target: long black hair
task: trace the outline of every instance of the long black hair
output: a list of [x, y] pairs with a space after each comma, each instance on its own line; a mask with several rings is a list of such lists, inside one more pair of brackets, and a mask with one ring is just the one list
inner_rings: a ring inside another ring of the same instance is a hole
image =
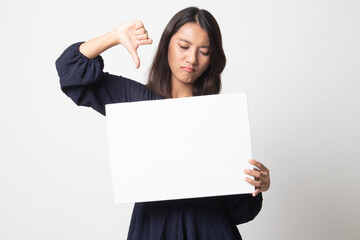
[[219, 26], [216, 20], [208, 11], [194, 7], [190, 7], [182, 10], [175, 14], [167, 25], [161, 37], [157, 51], [150, 70], [147, 86], [156, 93], [167, 98], [172, 98], [172, 87], [171, 78], [172, 74], [168, 62], [168, 50], [170, 41], [173, 35], [186, 23], [196, 23], [207, 32], [210, 43], [210, 63], [208, 67], [200, 77], [195, 81], [193, 89], [193, 95], [195, 96], [213, 94], [218, 94], [221, 89], [221, 74], [226, 64], [226, 59], [222, 45], [222, 38]]

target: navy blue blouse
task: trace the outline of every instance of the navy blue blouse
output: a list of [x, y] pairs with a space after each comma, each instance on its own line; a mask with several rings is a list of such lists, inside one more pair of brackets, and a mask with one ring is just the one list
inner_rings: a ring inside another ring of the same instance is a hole
[[[236, 240], [242, 239], [236, 225], [250, 221], [258, 214], [262, 206], [262, 193], [253, 198], [250, 194], [234, 195], [151, 202], [135, 203], [128, 235], [128, 240]], [[60, 80], [61, 90], [79, 106], [88, 106], [105, 115], [105, 105], [111, 103], [141, 101], [160, 99], [165, 98], [156, 94], [142, 84], [126, 78], [103, 72], [104, 63], [101, 56], [90, 60], [79, 51], [80, 42], [69, 46], [56, 61], [56, 66]]]

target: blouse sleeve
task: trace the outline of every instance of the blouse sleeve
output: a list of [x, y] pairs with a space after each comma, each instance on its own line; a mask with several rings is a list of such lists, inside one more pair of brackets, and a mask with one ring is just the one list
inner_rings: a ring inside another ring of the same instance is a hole
[[236, 225], [248, 222], [254, 219], [260, 211], [262, 207], [262, 195], [261, 193], [254, 197], [250, 194], [230, 195], [220, 197], [232, 221]]
[[68, 47], [56, 61], [56, 66], [60, 80], [60, 84], [62, 91], [78, 105], [91, 107], [105, 116], [105, 105], [110, 103], [127, 102], [148, 100], [154, 97], [152, 92], [142, 84], [126, 78], [119, 76], [112, 75], [108, 73], [103, 72], [104, 64], [102, 57], [100, 56], [93, 59], [89, 59], [78, 50], [82, 42], [78, 42]]

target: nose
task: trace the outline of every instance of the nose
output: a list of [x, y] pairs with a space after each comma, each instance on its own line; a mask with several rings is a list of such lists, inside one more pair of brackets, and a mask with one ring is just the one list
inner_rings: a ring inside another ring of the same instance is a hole
[[198, 60], [197, 56], [197, 52], [195, 49], [191, 51], [188, 51], [187, 58], [186, 57], [186, 62], [192, 65], [196, 65]]

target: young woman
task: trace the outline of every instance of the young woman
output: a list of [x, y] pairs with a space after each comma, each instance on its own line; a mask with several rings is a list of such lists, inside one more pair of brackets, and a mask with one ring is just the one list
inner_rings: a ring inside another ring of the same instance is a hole
[[[88, 106], [105, 115], [105, 104], [121, 102], [142, 101], [169, 98], [187, 97], [196, 95], [217, 94], [221, 91], [221, 73], [225, 66], [226, 60], [222, 46], [221, 32], [215, 19], [209, 12], [194, 7], [190, 7], [180, 11], [170, 20], [163, 33], [151, 68], [147, 86], [126, 78], [103, 72], [104, 64], [100, 54], [111, 47], [121, 44], [126, 48], [133, 57], [136, 68], [141, 65], [136, 51], [139, 46], [153, 43], [141, 21], [133, 21], [122, 24], [107, 34], [86, 42], [74, 44], [67, 48], [56, 62], [62, 90], [67, 95], [78, 105]], [[267, 191], [270, 185], [269, 170], [258, 161], [250, 158], [250, 163], [258, 168], [252, 170], [248, 169], [244, 170], [248, 175], [253, 176], [254, 180], [246, 177], [246, 181], [255, 186], [256, 191], [252, 194], [247, 194], [153, 202], [135, 203], [128, 235], [128, 239], [137, 240], [183, 239], [194, 240], [227, 240], [242, 239], [236, 225], [250, 221], [258, 214], [262, 205], [262, 192]]]

